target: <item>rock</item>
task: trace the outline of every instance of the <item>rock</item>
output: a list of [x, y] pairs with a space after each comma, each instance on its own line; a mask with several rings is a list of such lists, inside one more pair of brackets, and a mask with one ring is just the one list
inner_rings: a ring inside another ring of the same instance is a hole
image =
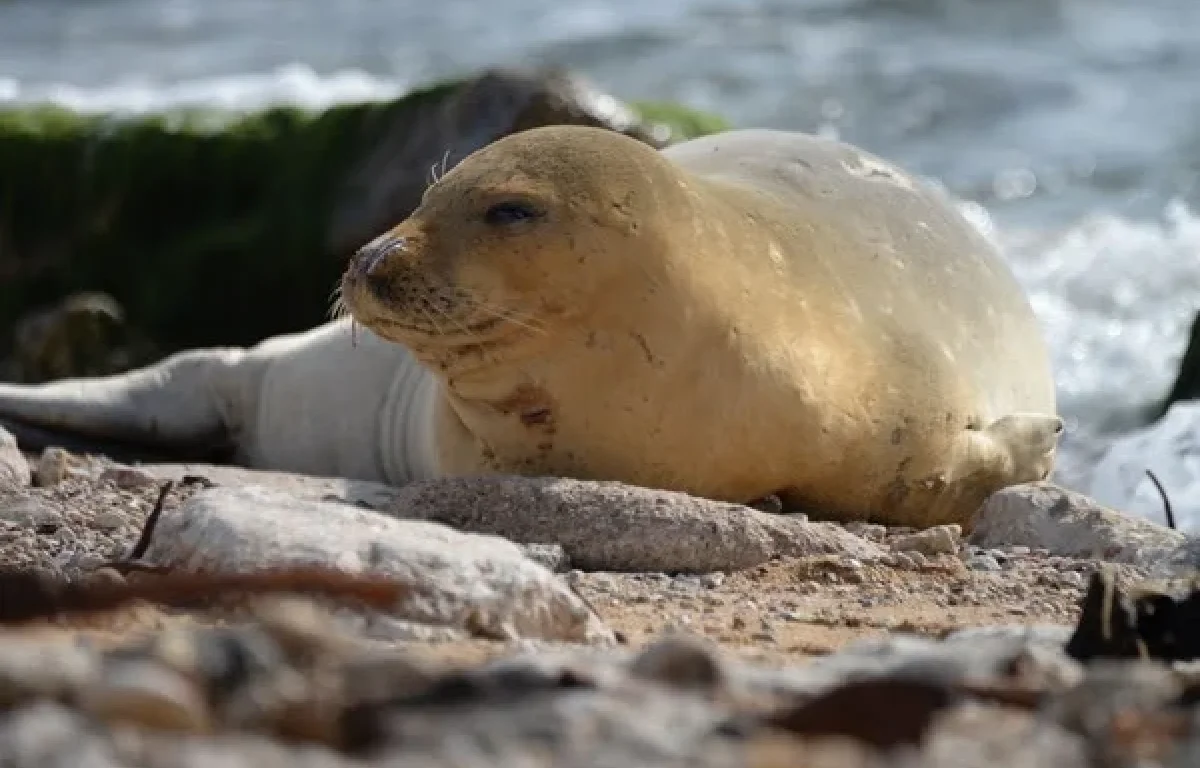
[[437, 87], [439, 96], [392, 123], [348, 172], [330, 226], [330, 247], [335, 252], [349, 252], [408, 214], [415, 207], [428, 184], [431, 165], [440, 173], [454, 166], [471, 152], [510, 133], [545, 125], [570, 124], [609, 128], [659, 147], [698, 129], [697, 122], [689, 132], [662, 122], [645, 121], [635, 109], [603, 93], [581, 77], [559, 70], [533, 71], [505, 68], [491, 70], [455, 85], [452, 93]]
[[70, 456], [63, 448], [53, 447], [44, 448], [37, 465], [36, 478], [37, 486], [45, 488], [52, 487], [65, 480], [69, 473], [70, 467]]
[[466, 631], [460, 628], [435, 626], [397, 619], [389, 616], [374, 616], [364, 623], [361, 634], [366, 638], [388, 641], [406, 641], [433, 644], [471, 639]]
[[98, 732], [87, 718], [75, 710], [51, 700], [46, 700], [0, 715], [0, 764], [10, 768], [40, 768], [44, 766], [69, 766], [81, 768], [122, 768], [134, 764], [118, 758], [110, 738], [105, 734]]
[[1167, 661], [1192, 661], [1200, 658], [1200, 589], [1182, 589], [1175, 591], [1158, 588], [1153, 583], [1138, 585], [1135, 589], [1122, 588], [1110, 574], [1099, 572], [1092, 576], [1076, 629], [1064, 650], [1074, 658], [1087, 662], [1097, 658], [1149, 658]]
[[1184, 401], [1200, 399], [1200, 313], [1198, 313], [1192, 324], [1188, 342], [1184, 353], [1181, 359], [1178, 374], [1167, 396], [1162, 405], [1158, 417], [1163, 416], [1173, 404]]
[[977, 512], [969, 542], [987, 548], [1009, 545], [1024, 545], [1033, 548], [1044, 548], [1054, 555], [1099, 559], [1151, 568], [1174, 556], [1186, 541], [1183, 534], [1160, 525], [1111, 510], [1087, 497], [1052, 484], [1043, 482], [1013, 486], [993, 494]]
[[[222, 345], [249, 345], [269, 336], [310, 328], [327, 319], [328, 295], [351, 252], [413, 210], [435, 167], [440, 173], [471, 152], [507, 134], [541, 125], [571, 123], [605, 127], [656, 145], [724, 128], [723, 121], [669, 104], [626, 104], [570, 73], [499, 68], [380, 101], [338, 105], [318, 112], [280, 105], [252, 113], [205, 110], [138, 116], [97, 115], [38, 105], [0, 111], [0, 199], [18, 201], [0, 222], [5, 274], [0, 279], [0, 329], [14, 328], [36, 313], [52, 321], [29, 320], [23, 365], [10, 362], [0, 378], [78, 375], [119, 366], [132, 367], [181, 349]], [[164, 191], [180, 183], [206, 191], [181, 208]], [[63, 296], [102, 290], [107, 309], [92, 294], [86, 307], [61, 307]], [[11, 356], [9, 333], [0, 334], [0, 362]], [[213, 314], [211, 308], [227, 302], [245, 311]], [[288, 291], [276, 291], [279, 271], [289, 274]], [[64, 234], [63, 221], [88, 222]]]
[[102, 482], [112, 482], [117, 488], [128, 489], [151, 485], [156, 485], [157, 479], [147, 471], [135, 467], [116, 465], [103, 470], [98, 478]]
[[897, 537], [891, 541], [892, 550], [917, 552], [929, 556], [935, 556], [941, 554], [956, 554], [961, 538], [961, 528], [957, 525], [940, 525], [914, 533]]
[[557, 573], [565, 573], [571, 569], [570, 559], [563, 547], [556, 544], [519, 544], [519, 549], [530, 559]]
[[1002, 568], [996, 558], [990, 555], [982, 554], [984, 555], [973, 555], [967, 558], [966, 563], [967, 567], [972, 570], [988, 572], [994, 571], [998, 571]]
[[386, 511], [399, 517], [433, 520], [467, 531], [497, 535], [522, 543], [557, 543], [566, 550], [573, 567], [585, 570], [690, 573], [736, 570], [757, 565], [779, 556], [844, 555], [863, 560], [879, 559], [884, 553], [877, 545], [853, 535], [837, 524], [797, 521], [744, 506], [697, 498], [681, 493], [641, 488], [616, 482], [598, 482], [567, 479], [495, 476], [430, 480], [407, 484], [396, 492]]
[[90, 685], [99, 678], [100, 670], [95, 654], [78, 646], [65, 643], [49, 643], [32, 638], [0, 634], [0, 711], [20, 702], [29, 700], [73, 698], [77, 691]]
[[887, 527], [879, 524], [874, 524], [856, 520], [845, 523], [844, 526], [848, 531], [856, 535], [871, 541], [882, 542], [886, 537], [888, 532]]
[[645, 649], [630, 664], [630, 674], [636, 677], [654, 681], [660, 684], [707, 694], [718, 693], [726, 683], [726, 674], [716, 649], [700, 639], [683, 636], [676, 636], [657, 641]]
[[110, 532], [121, 528], [129, 522], [126, 516], [119, 513], [113, 510], [99, 510], [93, 517], [91, 521], [91, 527], [101, 531]]
[[198, 491], [175, 512], [161, 518], [145, 559], [163, 565], [194, 570], [243, 571], [275, 566], [308, 564], [389, 575], [414, 585], [418, 596], [396, 608], [396, 617], [431, 624], [463, 628], [497, 637], [529, 637], [576, 641], [612, 641], [611, 633], [562, 579], [525, 557], [517, 546], [497, 537], [462, 533], [435, 523], [396, 519], [344, 504], [306, 501], [272, 489], [251, 486], [243, 488], [216, 488]]
[[839, 554], [870, 561], [885, 554], [879, 546], [850, 533], [840, 525], [760, 512], [753, 508], [616, 483], [507, 476], [441, 479], [412, 483], [400, 488], [370, 482], [316, 477], [204, 464], [150, 464], [140, 467], [159, 480], [201, 475], [222, 486], [263, 485], [309, 500], [336, 500], [381, 511], [399, 518], [433, 520], [466, 531], [497, 535], [522, 544], [553, 544], [564, 549], [572, 568], [606, 571], [706, 573], [752, 567], [776, 557]]
[[16, 438], [0, 425], [0, 489], [28, 486], [31, 481], [31, 472], [27, 461], [18, 447]]
[[311, 501], [330, 501], [360, 506], [372, 509], [382, 509], [392, 503], [399, 490], [395, 487], [376, 482], [323, 477], [268, 470], [258, 470], [235, 466], [200, 463], [148, 463], [137, 467], [159, 482], [169, 480], [181, 483], [185, 478], [203, 478], [206, 484], [234, 487], [250, 485], [265, 487], [299, 499]]
[[48, 506], [44, 500], [36, 497], [26, 498], [0, 499], [0, 519], [27, 528], [37, 530], [57, 529], [63, 522], [61, 514], [56, 510]]
[[861, 639], [845, 645], [836, 654], [814, 659], [806, 665], [789, 667], [773, 677], [756, 668], [736, 667], [752, 687], [764, 686], [802, 696], [812, 696], [850, 679], [886, 676], [906, 675], [949, 682], [976, 679], [987, 679], [998, 674], [1008, 674], [1015, 660], [1021, 659], [1037, 668], [1039, 677], [1067, 685], [1081, 676], [1080, 665], [1062, 651], [1071, 631], [1069, 627], [1047, 626], [994, 626], [958, 630], [941, 641], [900, 634]]
[[33, 382], [85, 376], [101, 376], [127, 368], [134, 357], [145, 356], [137, 350], [143, 341], [132, 338], [122, 308], [110, 295], [94, 292], [80, 292], [69, 296], [50, 308], [41, 310], [21, 319], [15, 330], [11, 377], [19, 381]]
[[[887, 636], [861, 640], [823, 657], [782, 669], [758, 664], [687, 637], [662, 637], [640, 650], [529, 644], [513, 656], [479, 664], [427, 664], [405, 653], [352, 639], [328, 643], [321, 612], [292, 601], [285, 612], [235, 626], [167, 631], [150, 640], [121, 640], [114, 650], [87, 650], [63, 642], [52, 653], [85, 654], [102, 660], [66, 686], [12, 688], [4, 670], [18, 667], [25, 679], [61, 674], [34, 667], [55, 664], [53, 654], [5, 656], [14, 646], [0, 634], [0, 693], [21, 692], [0, 702], [0, 764], [20, 768], [42, 765], [273, 768], [366, 765], [527, 765], [732, 766], [940, 766], [1022, 765], [1037, 768], [1083, 768], [1100, 755], [1113, 765], [1184, 765], [1196, 751], [1194, 728], [1197, 672], [1148, 659], [1077, 661], [1063, 653], [1068, 627], [991, 626], [959, 630], [943, 639]], [[195, 733], [192, 704], [212, 711], [208, 733]], [[108, 700], [120, 704], [106, 711], [96, 703]], [[188, 691], [203, 697], [186, 703]]]
[[630, 680], [627, 674], [608, 675], [592, 668], [597, 664], [581, 659], [575, 663], [501, 661], [481, 668], [444, 675], [424, 692], [381, 707], [364, 707], [357, 710], [351, 742], [368, 755], [387, 755], [387, 765], [515, 766], [520, 765], [636, 766], [690, 766], [711, 768], [740, 765], [741, 739], [721, 731], [723, 710], [710, 699], [646, 680]]
[[203, 733], [209, 731], [212, 725], [202, 690], [193, 682], [178, 673], [146, 660], [121, 660], [109, 662], [98, 681], [84, 690], [80, 705], [85, 712], [111, 725], [128, 724], [159, 730], [168, 730], [186, 733]]

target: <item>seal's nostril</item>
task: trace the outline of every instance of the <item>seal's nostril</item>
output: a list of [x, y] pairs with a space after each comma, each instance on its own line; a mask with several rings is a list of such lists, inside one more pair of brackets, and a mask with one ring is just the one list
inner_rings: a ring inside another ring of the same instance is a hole
[[404, 250], [407, 242], [404, 238], [387, 233], [379, 237], [360, 248], [355, 257], [355, 264], [359, 273], [366, 276], [371, 276], [390, 254]]

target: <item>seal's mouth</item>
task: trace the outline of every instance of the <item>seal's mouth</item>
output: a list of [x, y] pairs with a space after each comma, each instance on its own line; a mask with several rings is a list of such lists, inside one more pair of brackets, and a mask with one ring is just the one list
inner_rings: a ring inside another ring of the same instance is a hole
[[411, 245], [409, 240], [393, 233], [386, 233], [365, 246], [352, 257], [341, 280], [334, 306], [334, 316], [350, 315], [354, 320], [384, 338], [404, 345], [420, 355], [426, 349], [440, 360], [463, 355], [475, 356], [512, 344], [520, 337], [539, 330], [541, 323], [527, 314], [507, 308], [471, 289], [442, 280], [434, 271], [415, 267], [405, 257]]

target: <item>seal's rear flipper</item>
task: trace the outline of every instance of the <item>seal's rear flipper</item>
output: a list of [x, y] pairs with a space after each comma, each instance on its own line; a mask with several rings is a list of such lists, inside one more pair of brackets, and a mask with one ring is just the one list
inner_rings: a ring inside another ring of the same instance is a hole
[[65, 380], [39, 385], [0, 384], [0, 420], [16, 437], [23, 450], [36, 450], [52, 444], [78, 451], [103, 453], [120, 459], [136, 455], [161, 459], [199, 459], [231, 454], [236, 425], [230, 418], [248, 393], [230, 390], [228, 372], [241, 361], [243, 353], [238, 350], [200, 350], [175, 354], [152, 366], [109, 377]]
[[99, 455], [122, 463], [182, 463], [227, 464], [234, 462], [236, 447], [227, 441], [220, 444], [176, 446], [146, 444], [127, 440], [118, 440], [92, 437], [60, 429], [50, 429], [33, 426], [23, 422], [0, 418], [0, 428], [10, 433], [17, 441], [19, 448], [26, 453], [39, 453], [46, 448], [57, 447], [79, 455]]
[[1008, 467], [1013, 483], [1031, 482], [1045, 479], [1052, 470], [1059, 437], [1064, 429], [1064, 420], [1054, 415], [1027, 413], [1005, 415], [990, 424], [982, 431], [1009, 460], [1012, 464]]

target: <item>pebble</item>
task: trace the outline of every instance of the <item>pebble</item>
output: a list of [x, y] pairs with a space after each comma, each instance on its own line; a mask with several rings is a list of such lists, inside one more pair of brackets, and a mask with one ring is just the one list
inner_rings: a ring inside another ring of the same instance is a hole
[[919, 532], [894, 538], [890, 544], [894, 551], [915, 552], [929, 556], [934, 556], [942, 554], [956, 554], [961, 538], [961, 527], [953, 524], [935, 526]]
[[1074, 588], [1081, 589], [1085, 586], [1085, 580], [1079, 572], [1075, 571], [1065, 571], [1059, 574], [1059, 580], [1061, 584]]
[[0, 520], [10, 522], [22, 527], [36, 529], [40, 533], [47, 527], [51, 533], [63, 522], [61, 515], [55, 510], [49, 507], [39, 500], [31, 498], [19, 498], [0, 503]]
[[531, 543], [527, 544], [518, 544], [519, 548], [529, 559], [542, 565], [553, 572], [560, 573], [566, 572], [570, 567], [570, 559], [564, 548], [559, 544]]
[[91, 520], [91, 526], [99, 530], [106, 531], [114, 531], [126, 525], [127, 521], [125, 516], [113, 510], [104, 510], [97, 513]]
[[726, 575], [721, 572], [714, 572], [701, 576], [700, 581], [703, 587], [710, 589], [715, 589], [721, 587], [724, 583], [726, 579]]
[[45, 488], [52, 487], [65, 480], [69, 473], [70, 455], [63, 448], [51, 447], [45, 449], [39, 458], [35, 474], [36, 485]]
[[90, 577], [93, 583], [102, 584], [106, 584], [110, 586], [122, 585], [126, 582], [126, 578], [118, 571], [110, 567], [100, 567], [90, 572]]
[[917, 570], [927, 565], [929, 560], [921, 553], [917, 551], [907, 551], [905, 552], [896, 552], [891, 555], [891, 559], [894, 563], [896, 567], [907, 570]]
[[146, 726], [156, 729], [195, 733], [203, 733], [211, 728], [210, 714], [200, 691], [182, 675], [150, 661], [136, 660], [109, 664], [98, 683], [84, 692], [82, 707], [92, 715], [109, 723], [122, 722]]
[[102, 471], [99, 477], [100, 482], [108, 481], [120, 489], [129, 489], [159, 484], [158, 480], [152, 475], [144, 470], [133, 467], [123, 466], [113, 466]]
[[31, 471], [27, 461], [18, 447], [16, 439], [2, 427], [0, 427], [0, 488], [24, 487], [30, 484], [31, 478]]
[[703, 586], [699, 579], [689, 576], [678, 576], [672, 580], [669, 586], [671, 590], [689, 592], [698, 590]]
[[686, 636], [669, 638], [653, 643], [634, 659], [630, 666], [630, 673], [635, 677], [654, 681], [682, 689], [713, 691], [725, 685], [726, 674], [720, 660], [709, 645], [699, 640]]
[[966, 561], [966, 566], [971, 570], [988, 572], [1001, 570], [1001, 566], [997, 559], [990, 555], [985, 554], [983, 555], [974, 555], [969, 557]]

